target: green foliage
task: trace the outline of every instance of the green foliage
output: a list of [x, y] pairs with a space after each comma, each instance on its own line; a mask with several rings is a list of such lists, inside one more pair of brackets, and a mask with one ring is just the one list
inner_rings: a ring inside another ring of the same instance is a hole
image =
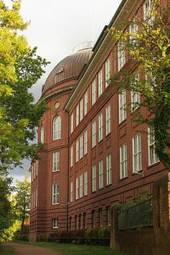
[[16, 215], [18, 219], [21, 223], [21, 233], [23, 232], [24, 228], [24, 224], [25, 220], [29, 217], [28, 212], [30, 204], [31, 189], [31, 185], [29, 180], [27, 179], [29, 178], [26, 178], [22, 181], [18, 181], [16, 184], [16, 192], [15, 199], [16, 203], [15, 207], [16, 211]]
[[35, 127], [37, 126], [40, 119], [45, 110], [45, 106], [42, 101], [35, 105], [33, 97], [29, 90], [36, 81], [40, 78], [44, 71], [44, 67], [48, 64], [46, 60], [37, 55], [36, 48], [31, 49], [21, 32], [27, 27], [27, 23], [24, 22], [20, 14], [20, 0], [14, 0], [11, 8], [7, 7], [4, 2], [5, 1], [0, 0], [0, 172], [4, 173], [12, 166], [19, 164], [24, 157], [34, 158], [40, 146], [37, 145], [33, 142], [35, 137]]
[[4, 240], [5, 230], [10, 226], [12, 221], [11, 220], [11, 207], [9, 199], [9, 197], [11, 190], [10, 188], [11, 180], [6, 178], [0, 177], [0, 242], [2, 242]]
[[[120, 29], [114, 28], [111, 31], [113, 38], [122, 42], [124, 48], [127, 49], [129, 56], [129, 70], [122, 69], [117, 75], [113, 77], [113, 82], [118, 81], [121, 87], [130, 91], [139, 92], [142, 97], [138, 110], [134, 111], [133, 115], [135, 121], [139, 121], [141, 123], [145, 123], [154, 129], [156, 142], [155, 150], [160, 160], [166, 167], [170, 169], [170, 153], [169, 155], [170, 143], [169, 129], [170, 121], [170, 43], [169, 8], [166, 10], [161, 7], [159, 0], [152, 0], [152, 9], [150, 15], [146, 21], [140, 18], [136, 18], [127, 23], [124, 27]], [[131, 33], [128, 26], [134, 23], [138, 26], [138, 31]], [[140, 74], [140, 80], [135, 80], [135, 71]], [[144, 116], [141, 111], [142, 107], [146, 109], [146, 110]]]

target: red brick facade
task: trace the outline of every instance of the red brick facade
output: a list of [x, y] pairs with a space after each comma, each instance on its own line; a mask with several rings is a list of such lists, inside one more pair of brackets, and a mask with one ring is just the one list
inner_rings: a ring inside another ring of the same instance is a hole
[[[107, 83], [107, 76], [108, 72], [107, 60], [110, 64], [110, 77], [118, 71], [118, 55], [117, 44], [111, 37], [108, 28], [116, 26], [126, 19], [131, 19], [136, 15], [143, 16], [143, 7], [144, 1], [123, 0], [119, 8], [108, 27], [102, 33], [92, 51], [94, 51], [90, 59], [90, 52], [87, 58], [73, 58], [71, 64], [66, 62], [61, 62], [58, 69], [54, 69], [47, 80], [43, 92], [42, 96], [46, 101], [48, 105], [48, 109], [42, 119], [38, 133], [39, 143], [41, 140], [41, 129], [43, 126], [44, 145], [39, 154], [38, 164], [34, 168], [34, 175], [32, 169], [32, 201], [31, 218], [30, 239], [35, 240], [42, 236], [42, 238], [58, 230], [65, 230], [85, 228], [97, 226], [102, 226], [110, 224], [109, 214], [109, 210], [112, 205], [117, 202], [124, 202], [130, 199], [137, 197], [139, 193], [146, 191], [152, 193], [153, 186], [154, 182], [167, 175], [168, 171], [158, 162], [153, 164], [149, 164], [148, 138], [146, 125], [139, 126], [132, 121], [132, 115], [130, 111], [126, 111], [123, 122], [122, 120], [120, 124], [120, 100], [117, 85]], [[133, 170], [133, 150], [132, 141], [136, 134], [140, 134], [141, 152], [141, 164], [142, 168], [135, 174]], [[61, 116], [61, 138], [53, 140], [53, 121], [56, 116]], [[120, 150], [122, 145], [126, 145], [126, 155], [121, 167], [127, 171], [122, 172], [124, 176], [120, 176]], [[54, 205], [52, 203], [52, 187], [53, 183], [59, 185], [58, 195], [60, 200]], [[53, 171], [53, 152], [59, 152], [59, 171]], [[128, 104], [131, 100], [131, 95], [128, 91], [125, 96], [125, 103]], [[95, 92], [92, 88], [94, 80], [96, 80], [96, 103], [94, 99]], [[128, 56], [126, 56], [126, 62], [123, 68], [129, 67]], [[92, 131], [92, 125], [96, 121], [96, 132]], [[96, 145], [92, 144], [92, 136], [96, 137]], [[169, 2], [165, 0], [161, 2], [166, 6]], [[69, 73], [64, 74], [69, 64]], [[110, 118], [107, 111], [110, 106]], [[93, 171], [96, 166], [96, 177]], [[60, 80], [57, 75], [63, 75]], [[76, 66], [83, 67], [78, 70]], [[84, 69], [83, 64], [87, 64]], [[139, 77], [142, 78], [142, 72]]]

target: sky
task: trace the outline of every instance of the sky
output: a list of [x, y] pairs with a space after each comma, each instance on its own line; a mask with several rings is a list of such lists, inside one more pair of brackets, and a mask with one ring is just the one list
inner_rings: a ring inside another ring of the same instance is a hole
[[[49, 73], [55, 66], [58, 62], [68, 55], [72, 54], [74, 49], [84, 42], [91, 42], [95, 43], [103, 29], [110, 21], [118, 7], [121, 1], [122, 0], [71, 0], [22, 0], [22, 9], [21, 11], [22, 15], [26, 21], [30, 21], [30, 24], [28, 28], [24, 33], [29, 43], [32, 47], [37, 46], [38, 48], [38, 54], [47, 59], [50, 63], [47, 67], [45, 73], [39, 81], [33, 86], [32, 91], [36, 101], [41, 94], [41, 88], [49, 74]], [[24, 161], [22, 169], [18, 167], [13, 170], [11, 174], [15, 179], [22, 180], [24, 175], [29, 172], [28, 171], [30, 163], [28, 161]]]

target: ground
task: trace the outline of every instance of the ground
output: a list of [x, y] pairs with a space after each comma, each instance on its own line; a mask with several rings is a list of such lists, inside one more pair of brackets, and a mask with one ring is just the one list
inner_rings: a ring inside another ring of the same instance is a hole
[[44, 242], [33, 244], [21, 242], [9, 242], [11, 243], [7, 243], [4, 245], [4, 249], [0, 249], [0, 255], [95, 255], [120, 255], [120, 253], [116, 252], [115, 252], [107, 247], [90, 246], [84, 245], [63, 244], [51, 243], [46, 243]]

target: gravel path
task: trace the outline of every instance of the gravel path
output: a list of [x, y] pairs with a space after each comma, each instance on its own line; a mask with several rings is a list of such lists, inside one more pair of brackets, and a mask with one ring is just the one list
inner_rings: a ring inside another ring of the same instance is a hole
[[[5, 244], [5, 246], [13, 248], [15, 250], [15, 254], [18, 255], [60, 255], [62, 254], [57, 252], [57, 253], [46, 248], [38, 247], [31, 245], [16, 243], [11, 243], [13, 242]], [[13, 255], [12, 253], [11, 255]]]

